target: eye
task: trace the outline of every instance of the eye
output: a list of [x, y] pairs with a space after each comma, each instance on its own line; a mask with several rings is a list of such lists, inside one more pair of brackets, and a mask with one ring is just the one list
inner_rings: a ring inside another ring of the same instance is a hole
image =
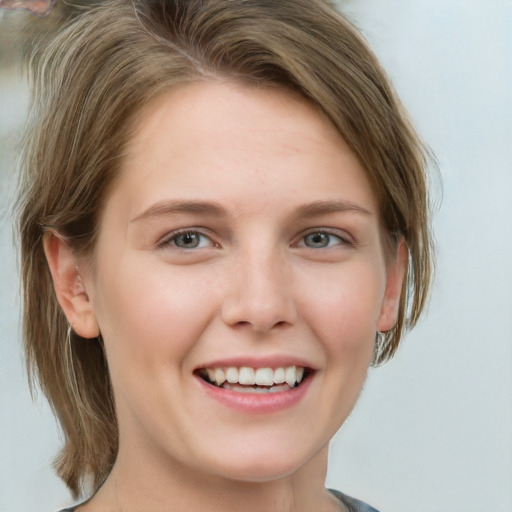
[[172, 246], [182, 249], [188, 250], [195, 249], [199, 249], [213, 246], [211, 239], [198, 231], [188, 230], [176, 233], [175, 233], [158, 243], [159, 247]]
[[341, 237], [328, 232], [322, 231], [316, 231], [308, 234], [303, 237], [303, 242], [306, 247], [317, 249], [327, 248], [335, 245], [348, 244], [349, 242]]

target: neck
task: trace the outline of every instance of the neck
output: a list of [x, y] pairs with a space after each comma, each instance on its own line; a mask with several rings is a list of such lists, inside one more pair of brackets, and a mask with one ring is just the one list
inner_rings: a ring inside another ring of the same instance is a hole
[[206, 473], [192, 470], [177, 463], [163, 467], [157, 463], [145, 464], [135, 457], [126, 457], [120, 452], [113, 470], [103, 486], [87, 504], [79, 508], [80, 512], [99, 512], [105, 510], [116, 512], [137, 512], [148, 510], [155, 512], [168, 512], [206, 509], [210, 512], [224, 512], [228, 510], [244, 510], [244, 512], [304, 512], [314, 510], [318, 512], [331, 512], [343, 510], [341, 505], [324, 487], [327, 465], [327, 446], [292, 474], [262, 482], [251, 482], [224, 478]]

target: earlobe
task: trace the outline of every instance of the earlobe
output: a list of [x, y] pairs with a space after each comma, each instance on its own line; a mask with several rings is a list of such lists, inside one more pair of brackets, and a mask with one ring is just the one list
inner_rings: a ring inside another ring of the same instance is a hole
[[377, 324], [377, 330], [381, 332], [386, 332], [392, 329], [395, 325], [397, 321], [401, 295], [404, 281], [406, 277], [408, 265], [408, 258], [409, 256], [407, 246], [402, 238], [398, 245], [395, 256], [387, 265], [387, 270], [386, 287]]
[[54, 232], [48, 230], [43, 237], [44, 250], [52, 277], [55, 291], [58, 301], [68, 321], [78, 335], [84, 338], [93, 338], [99, 336], [99, 330], [93, 308], [83, 282], [75, 255], [64, 239]]

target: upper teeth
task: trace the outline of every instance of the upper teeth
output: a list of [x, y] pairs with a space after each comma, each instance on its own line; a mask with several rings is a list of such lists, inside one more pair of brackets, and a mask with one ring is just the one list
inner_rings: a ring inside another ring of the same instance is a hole
[[291, 367], [281, 367], [273, 369], [268, 367], [255, 369], [250, 367], [207, 368], [206, 370], [209, 380], [219, 386], [227, 382], [231, 384], [268, 386], [285, 383], [292, 387], [303, 380], [304, 372], [304, 367], [289, 366]]

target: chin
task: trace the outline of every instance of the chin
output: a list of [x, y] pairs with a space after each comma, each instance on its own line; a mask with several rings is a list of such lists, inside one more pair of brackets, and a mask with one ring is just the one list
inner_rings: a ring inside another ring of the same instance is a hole
[[[233, 454], [226, 463], [225, 457], [216, 464], [212, 462], [210, 468], [218, 475], [227, 479], [250, 483], [260, 483], [276, 481], [289, 476], [301, 469], [311, 457], [307, 457], [303, 454], [301, 455], [297, 453], [297, 447], [294, 451], [274, 450], [270, 453], [257, 449], [257, 444], [255, 444], [256, 449], [255, 453], [240, 452], [232, 452]], [[217, 470], [213, 470], [215, 466]]]
[[245, 467], [227, 468], [218, 475], [226, 479], [250, 484], [265, 483], [276, 481], [287, 477], [295, 473], [300, 467], [294, 465], [282, 466], [278, 468], [262, 464], [258, 467], [253, 466], [249, 467]]

